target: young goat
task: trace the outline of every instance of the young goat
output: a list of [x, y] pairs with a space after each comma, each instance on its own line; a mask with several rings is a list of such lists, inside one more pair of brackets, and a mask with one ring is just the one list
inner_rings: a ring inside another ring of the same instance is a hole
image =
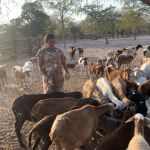
[[87, 62], [88, 58], [86, 57], [81, 57], [78, 59], [78, 63], [80, 67], [81, 72], [84, 76], [84, 77], [88, 75], [88, 60]]
[[92, 75], [96, 75], [96, 78], [98, 78], [99, 74], [101, 78], [102, 77], [104, 73], [104, 67], [103, 63], [101, 59], [99, 59], [98, 62], [89, 64], [88, 68], [89, 66], [89, 74]]
[[150, 119], [146, 118], [147, 117], [143, 118], [145, 117], [141, 114], [136, 114], [136, 115], [130, 118], [125, 122], [127, 123], [133, 121], [134, 121], [135, 127], [134, 131], [134, 135], [130, 142], [129, 143], [128, 148], [126, 149], [131, 150], [150, 150], [150, 147], [147, 141], [145, 140], [144, 135], [144, 121], [148, 123], [150, 123]]
[[23, 82], [26, 87], [26, 83], [25, 79], [26, 77], [30, 77], [30, 71], [24, 71], [23, 73], [23, 68], [19, 66], [14, 66], [12, 69], [13, 76], [16, 81], [17, 85], [21, 84], [20, 85], [22, 88], [23, 84]]
[[69, 48], [70, 60], [73, 60], [75, 58], [75, 54], [76, 50], [75, 47], [71, 47]]
[[34, 79], [33, 70], [33, 65], [32, 61], [29, 61], [25, 62], [25, 63], [23, 67], [23, 74], [25, 72], [29, 72], [30, 74], [31, 77], [32, 75], [32, 83]]
[[77, 64], [78, 63], [70, 63], [72, 62], [66, 64], [67, 66], [67, 68], [72, 69], [73, 73], [75, 68]]
[[65, 148], [65, 150], [74, 150], [74, 148], [78, 148], [84, 145], [91, 137], [96, 131], [97, 127], [98, 127], [99, 117], [100, 116], [104, 113], [113, 109], [114, 108], [113, 104], [110, 103], [102, 105], [95, 107], [96, 106], [86, 105], [78, 109], [73, 110], [57, 116], [53, 124], [49, 135], [51, 140], [56, 143], [56, 146], [58, 150]]
[[79, 54], [79, 58], [82, 57], [83, 57], [83, 52], [84, 52], [83, 48], [77, 48]]

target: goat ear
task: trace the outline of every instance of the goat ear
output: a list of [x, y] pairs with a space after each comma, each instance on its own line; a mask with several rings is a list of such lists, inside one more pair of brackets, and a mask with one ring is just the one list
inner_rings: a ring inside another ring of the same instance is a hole
[[146, 117], [145, 117], [144, 121], [144, 125], [148, 127], [150, 130], [150, 118]]
[[134, 118], [134, 116], [130, 118], [124, 123], [130, 123], [128, 122], [134, 121], [135, 116]]

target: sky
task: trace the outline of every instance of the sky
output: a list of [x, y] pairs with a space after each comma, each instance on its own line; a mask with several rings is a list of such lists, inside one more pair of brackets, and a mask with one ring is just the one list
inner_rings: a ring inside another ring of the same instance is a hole
[[[0, 2], [0, 24], [8, 23], [9, 21], [9, 20], [19, 17], [21, 13], [21, 6], [23, 5], [25, 1], [28, 2], [26, 1], [30, 1], [32, 0], [0, 0], [1, 4]], [[113, 0], [99, 0], [97, 1], [102, 1], [102, 2], [104, 5], [104, 7], [107, 7], [111, 5], [114, 6], [116, 6], [118, 9], [121, 8], [121, 4], [120, 3]], [[74, 16], [74, 19], [78, 21], [82, 20], [84, 17], [84, 15], [79, 15], [81, 16]], [[92, 0], [88, 0], [90, 4], [92, 1]]]

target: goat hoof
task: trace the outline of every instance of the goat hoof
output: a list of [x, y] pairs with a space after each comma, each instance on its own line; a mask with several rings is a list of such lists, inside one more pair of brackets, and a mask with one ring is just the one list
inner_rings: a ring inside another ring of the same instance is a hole
[[28, 148], [27, 147], [24, 143], [20, 143], [20, 147], [24, 148]]

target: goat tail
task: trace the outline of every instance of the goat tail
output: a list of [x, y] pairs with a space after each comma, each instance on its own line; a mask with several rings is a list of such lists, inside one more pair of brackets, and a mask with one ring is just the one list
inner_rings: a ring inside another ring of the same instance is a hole
[[12, 110], [15, 116], [16, 121], [18, 117], [17, 112], [14, 106], [13, 105]]
[[31, 143], [32, 145], [31, 140], [33, 132], [37, 129], [38, 125], [38, 122], [30, 131], [27, 138], [27, 147], [30, 148], [31, 148]]

